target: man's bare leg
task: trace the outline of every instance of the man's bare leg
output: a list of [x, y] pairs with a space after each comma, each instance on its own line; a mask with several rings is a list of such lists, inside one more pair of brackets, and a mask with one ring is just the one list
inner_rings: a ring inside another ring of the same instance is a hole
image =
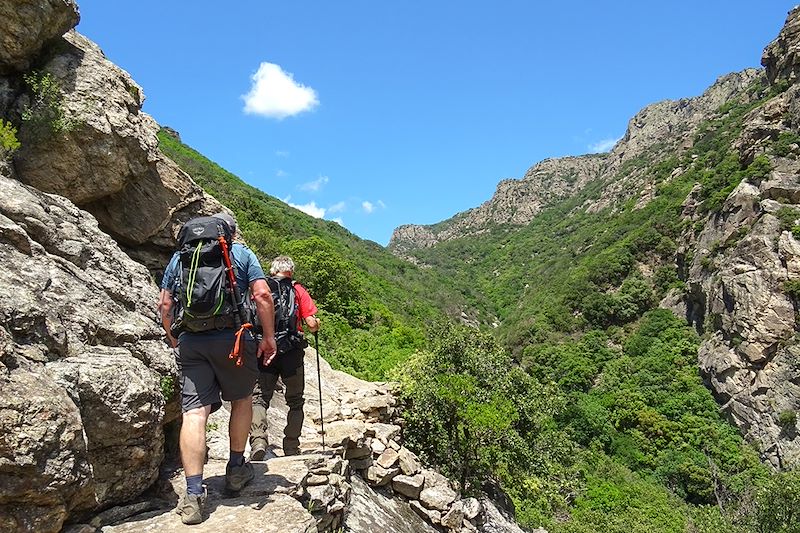
[[206, 423], [211, 411], [211, 406], [204, 406], [187, 411], [183, 414], [182, 425], [180, 433], [180, 453], [185, 475], [188, 476], [202, 475], [205, 461], [206, 451]]
[[244, 452], [251, 426], [253, 413], [253, 406], [252, 395], [245, 398], [231, 402], [231, 411], [229, 425], [230, 447], [231, 451], [238, 452]]

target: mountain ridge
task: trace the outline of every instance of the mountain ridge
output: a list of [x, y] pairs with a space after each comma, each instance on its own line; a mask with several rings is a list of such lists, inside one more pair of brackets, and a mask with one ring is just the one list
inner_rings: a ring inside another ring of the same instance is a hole
[[[609, 180], [626, 164], [663, 142], [658, 151], [664, 153], [678, 148], [684, 151], [692, 146], [687, 143], [700, 122], [714, 110], [732, 98], [764, 72], [756, 69], [747, 69], [721, 76], [699, 96], [674, 100], [664, 100], [645, 106], [630, 119], [624, 135], [608, 153], [547, 158], [531, 166], [522, 178], [501, 180], [492, 198], [480, 205], [433, 224], [425, 225], [405, 224], [395, 229], [387, 247], [396, 255], [408, 259], [412, 257], [411, 250], [433, 246], [439, 242], [484, 233], [489, 225], [506, 224], [520, 226], [529, 223], [541, 210], [578, 193], [589, 183], [596, 180]], [[616, 184], [611, 184], [600, 199], [588, 208], [592, 211], [598, 211], [616, 202], [633, 187], [629, 180], [618, 180]]]

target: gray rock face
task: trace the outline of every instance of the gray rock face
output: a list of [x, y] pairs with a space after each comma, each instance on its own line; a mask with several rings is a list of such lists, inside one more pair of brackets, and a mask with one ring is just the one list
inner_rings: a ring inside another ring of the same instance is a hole
[[800, 461], [800, 439], [795, 428], [783, 428], [779, 421], [780, 412], [800, 410], [800, 374], [795, 362], [800, 349], [795, 340], [795, 302], [785, 293], [784, 285], [788, 280], [800, 279], [800, 245], [789, 232], [781, 232], [779, 220], [773, 215], [782, 205], [771, 198], [780, 197], [787, 202], [800, 187], [796, 177], [800, 171], [800, 164], [785, 161], [778, 164], [770, 177], [757, 186], [743, 181], [729, 196], [719, 214], [709, 220], [697, 240], [695, 259], [690, 269], [689, 282], [688, 314], [698, 328], [710, 332], [710, 337], [702, 343], [698, 358], [700, 366], [722, 408], [748, 439], [757, 443], [763, 458], [776, 468], [783, 468]]
[[7, 521], [31, 520], [49, 524], [35, 530], [58, 530], [67, 514], [78, 516], [103, 505], [119, 502], [140, 493], [155, 478], [162, 455], [164, 404], [159, 377], [175, 375], [174, 358], [164, 344], [152, 309], [157, 293], [146, 269], [126, 256], [111, 238], [100, 231], [94, 218], [64, 198], [37, 192], [10, 178], [0, 177], [0, 258], [7, 267], [0, 271], [0, 331], [4, 333], [2, 371], [7, 384], [0, 389], [3, 409], [3, 459], [0, 474], [7, 478], [0, 486], [0, 516]]
[[[82, 435], [81, 413], [64, 390], [53, 379], [42, 365], [16, 359], [13, 355], [14, 345], [6, 338], [3, 343], [2, 358], [0, 365], [0, 472], [0, 531], [28, 531], [57, 532], [71, 511], [91, 508], [93, 503], [92, 474], [85, 441]], [[1, 336], [6, 330], [0, 329]]]
[[762, 56], [761, 63], [766, 69], [766, 74], [771, 84], [778, 79], [785, 79], [791, 82], [796, 80], [800, 71], [800, 58], [798, 54], [800, 42], [800, 9], [796, 7], [789, 12], [784, 26], [777, 37], [766, 47]]
[[[64, 93], [64, 105], [69, 115], [77, 124], [73, 130], [63, 134], [50, 134], [31, 131], [27, 123], [23, 123], [19, 133], [24, 142], [16, 160], [16, 166], [20, 179], [42, 191], [56, 193], [67, 197], [79, 206], [121, 191], [127, 182], [147, 173], [150, 167], [158, 158], [156, 133], [159, 127], [151, 117], [138, 111], [143, 101], [142, 89], [127, 74], [106, 59], [99, 47], [73, 30], [66, 35], [64, 47], [42, 69], [59, 81]], [[28, 104], [27, 99], [23, 98], [19, 105]]]
[[350, 508], [344, 523], [348, 530], [363, 533], [433, 533], [437, 530], [413, 511], [409, 504], [398, 499], [389, 497], [380, 492], [373, 490], [363, 481], [354, 476], [352, 483], [353, 490]]
[[[174, 239], [180, 226], [192, 216], [213, 214], [224, 209], [217, 201], [203, 192], [190, 177], [159, 152], [156, 134], [159, 128], [155, 121], [140, 110], [144, 99], [143, 91], [126, 72], [107, 60], [98, 46], [72, 30], [67, 34], [58, 50], [42, 69], [59, 81], [64, 94], [64, 108], [76, 125], [71, 131], [59, 134], [41, 133], [24, 122], [18, 133], [24, 144], [14, 158], [19, 179], [43, 191], [61, 194], [95, 215], [102, 228], [127, 248], [135, 258], [153, 270], [161, 269], [174, 248]], [[28, 104], [28, 97], [23, 95], [16, 104], [18, 113]]]
[[74, 0], [1, 0], [0, 5], [0, 73], [13, 70], [24, 71], [29, 68], [31, 59], [36, 56], [48, 41], [61, 36], [76, 25], [79, 20], [78, 8]]
[[[523, 530], [510, 518], [504, 515], [489, 499], [483, 498], [481, 502], [484, 512], [478, 528], [482, 533], [523, 533]], [[532, 533], [547, 533], [546, 530], [538, 529]]]
[[76, 357], [69, 357], [48, 365], [47, 369], [66, 390], [80, 411], [92, 470], [96, 503], [101, 506], [128, 500], [137, 496], [155, 481], [163, 456], [163, 434], [161, 427], [165, 404], [158, 377], [125, 349], [98, 347]]

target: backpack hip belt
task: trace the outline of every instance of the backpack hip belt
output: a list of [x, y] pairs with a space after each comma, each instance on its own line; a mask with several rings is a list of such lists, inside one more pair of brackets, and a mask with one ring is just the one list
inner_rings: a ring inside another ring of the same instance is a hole
[[196, 333], [217, 330], [234, 329], [236, 326], [236, 322], [233, 316], [227, 315], [221, 316], [214, 316], [206, 318], [188, 319], [184, 319], [181, 324], [182, 326], [182, 331]]

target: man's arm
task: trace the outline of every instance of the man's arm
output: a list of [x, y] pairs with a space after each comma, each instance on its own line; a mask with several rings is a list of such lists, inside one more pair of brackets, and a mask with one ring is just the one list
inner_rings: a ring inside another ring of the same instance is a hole
[[250, 284], [250, 292], [256, 305], [256, 310], [263, 332], [263, 337], [258, 349], [258, 357], [263, 357], [263, 362], [265, 366], [270, 364], [277, 353], [275, 340], [274, 321], [274, 305], [269, 287], [264, 279], [257, 279]]
[[295, 283], [294, 285], [297, 298], [300, 316], [312, 334], [319, 330], [320, 322], [316, 315], [318, 311], [316, 305], [305, 287], [298, 283]]
[[168, 342], [173, 348], [177, 347], [177, 339], [174, 338], [171, 333], [172, 314], [173, 302], [172, 293], [165, 289], [161, 289], [158, 305], [158, 310], [160, 314], [163, 328], [164, 328]]

